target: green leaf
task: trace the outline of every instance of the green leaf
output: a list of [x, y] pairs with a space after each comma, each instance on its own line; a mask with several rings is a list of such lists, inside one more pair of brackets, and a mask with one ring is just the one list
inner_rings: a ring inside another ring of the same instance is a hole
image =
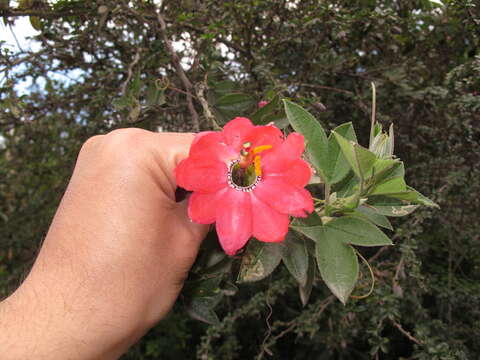
[[394, 230], [390, 222], [386, 216], [381, 214], [374, 208], [367, 206], [363, 205], [358, 207], [358, 208], [354, 210], [353, 216], [358, 216], [362, 218], [366, 219], [379, 226], [390, 230]]
[[321, 177], [326, 181], [328, 180], [326, 177], [326, 169], [328, 161], [328, 141], [324, 130], [318, 121], [308, 112], [300, 106], [294, 103], [284, 99], [285, 112], [290, 123], [294, 130], [298, 132], [304, 136], [306, 140], [306, 153], [312, 164], [316, 169]]
[[33, 28], [38, 31], [42, 31], [42, 24], [39, 17], [37, 16], [29, 16], [30, 22]]
[[118, 111], [120, 111], [126, 109], [130, 107], [134, 104], [134, 100], [131, 98], [127, 96], [122, 96], [122, 97], [114, 99], [112, 102], [113, 107]]
[[401, 192], [391, 193], [385, 194], [385, 196], [391, 197], [396, 199], [405, 201], [410, 203], [422, 205], [439, 208], [438, 204], [435, 203], [414, 189], [407, 186], [405, 191]]
[[137, 121], [141, 113], [141, 106], [137, 99], [134, 99], [134, 105], [132, 109], [130, 111], [128, 115], [128, 121], [133, 123]]
[[4, 10], [9, 8], [9, 4], [10, 0], [0, 0], [0, 9], [4, 9]]
[[373, 176], [368, 181], [370, 187], [373, 187], [369, 194], [372, 195], [384, 195], [389, 194], [402, 193], [407, 191], [407, 186], [404, 179], [405, 172], [403, 162], [396, 159], [378, 159], [375, 163], [373, 169]]
[[282, 258], [283, 262], [291, 274], [297, 281], [301, 286], [305, 286], [307, 281], [308, 260], [309, 256], [305, 239], [301, 238], [294, 232], [290, 231], [287, 235], [285, 241], [283, 242], [284, 246], [282, 249]]
[[191, 270], [192, 272], [200, 274], [211, 274], [217, 272], [223, 265], [224, 259], [230, 259], [221, 248], [219, 244], [218, 237], [215, 231], [210, 231], [205, 238], [202, 243], [200, 248], [199, 253]]
[[340, 182], [336, 184], [332, 187], [333, 191], [337, 193], [337, 197], [339, 198], [343, 198], [348, 197], [354, 194], [355, 194], [357, 187], [359, 183], [358, 179], [355, 175], [353, 171], [350, 171], [344, 179]]
[[349, 216], [337, 218], [325, 225], [326, 231], [329, 235], [336, 239], [349, 244], [363, 246], [373, 246], [392, 245], [391, 240], [380, 230], [374, 225], [362, 219]]
[[17, 106], [18, 104], [18, 102], [13, 101], [9, 101], [9, 109], [14, 117], [19, 118], [21, 114], [21, 110], [19, 106]]
[[318, 214], [314, 211], [305, 218], [294, 218], [292, 225], [301, 226], [311, 226], [322, 225], [322, 223], [321, 219]]
[[219, 286], [223, 278], [224, 274], [220, 273], [215, 275], [204, 275], [198, 279], [191, 281], [190, 279], [185, 286], [184, 293], [193, 298], [196, 297], [212, 297], [218, 295], [220, 292]]
[[361, 146], [355, 142], [347, 139], [334, 131], [332, 131], [344, 155], [354, 172], [360, 179], [364, 179], [368, 177], [372, 171], [373, 165], [376, 160], [376, 156], [371, 152], [367, 149]]
[[221, 300], [222, 296], [220, 293], [218, 296], [212, 297], [200, 297], [192, 298], [186, 307], [186, 312], [193, 318], [204, 322], [208, 324], [214, 325], [218, 325], [220, 322], [217, 315], [213, 310], [220, 300]]
[[231, 118], [244, 115], [254, 104], [254, 99], [250, 96], [246, 94], [240, 93], [231, 93], [222, 96], [218, 99], [215, 106], [217, 109], [219, 111], [228, 118]]
[[373, 184], [378, 184], [393, 178], [398, 177], [405, 177], [404, 163], [397, 159], [378, 159], [374, 164], [373, 169], [373, 176], [368, 181]]
[[299, 284], [299, 293], [301, 301], [303, 306], [306, 306], [310, 297], [313, 285], [315, 278], [315, 263], [312, 257], [308, 256], [308, 266], [306, 280], [305, 285]]
[[269, 243], [261, 242], [255, 239], [251, 239], [243, 256], [237, 280], [237, 282], [249, 282], [261, 280], [271, 274], [275, 268], [279, 265], [282, 257], [282, 245], [275, 243]]
[[231, 282], [230, 281], [226, 281], [222, 286], [221, 290], [224, 295], [228, 296], [232, 296], [236, 294], [239, 290], [237, 286]]
[[234, 81], [229, 80], [221, 81], [217, 81], [209, 80], [209, 82], [208, 87], [220, 95], [225, 95], [223, 94], [231, 93], [235, 90], [236, 84]]
[[408, 190], [415, 192], [417, 196], [416, 203], [430, 207], [440, 208], [439, 205], [434, 202], [416, 190], [409, 186], [407, 186]]
[[289, 124], [289, 122], [284, 112], [283, 111], [280, 113], [274, 113], [266, 115], [263, 119], [264, 124], [274, 123], [274, 124], [277, 128], [282, 129], [286, 128]]
[[[337, 183], [343, 179], [347, 175], [350, 170], [350, 166], [344, 155], [333, 132], [329, 134], [328, 143], [328, 161], [326, 164], [325, 171], [328, 183], [333, 184]], [[357, 141], [353, 126], [351, 122], [340, 125], [334, 129], [334, 131], [350, 141]]]
[[322, 278], [328, 287], [337, 298], [344, 304], [345, 304], [354, 287], [357, 280], [359, 267], [357, 257], [353, 248], [349, 245], [337, 240], [321, 227], [316, 227], [315, 239], [316, 243], [316, 255], [318, 267]]
[[140, 72], [136, 72], [131, 82], [128, 87], [128, 94], [131, 96], [137, 97], [139, 94], [139, 93], [142, 83], [141, 76], [140, 78], [141, 73]]
[[369, 194], [374, 195], [383, 195], [399, 193], [405, 192], [407, 190], [407, 186], [403, 177], [396, 177], [388, 180], [374, 187], [373, 191]]
[[269, 123], [270, 122], [267, 117], [267, 115], [272, 114], [276, 109], [277, 111], [278, 104], [279, 106], [280, 99], [278, 95], [275, 96], [275, 97], [264, 106], [263, 107], [258, 109], [251, 117], [253, 124], [258, 125], [264, 125]]
[[224, 275], [223, 273], [215, 275], [204, 275], [194, 280], [187, 280], [184, 290], [182, 293], [185, 298], [185, 303], [187, 312], [191, 317], [210, 324], [218, 324], [219, 322], [218, 318], [213, 310], [223, 297], [223, 293], [219, 287], [220, 283], [222, 282]]
[[403, 200], [409, 203], [417, 203], [418, 197], [418, 193], [414, 191], [405, 190], [405, 191], [387, 193], [383, 193], [384, 196], [391, 197], [396, 199]]
[[349, 244], [363, 246], [373, 246], [392, 245], [391, 240], [380, 230], [374, 225], [369, 222], [357, 217], [349, 216], [345, 216], [343, 217], [335, 218], [327, 223], [326, 225], [309, 227], [293, 227], [294, 229], [315, 240], [319, 236], [318, 233], [324, 233], [329, 237], [333, 238], [346, 244]]
[[149, 85], [149, 86], [147, 90], [146, 101], [146, 105], [149, 106], [159, 106], [164, 105], [166, 101], [164, 89], [159, 89], [156, 83], [154, 82]]
[[397, 199], [390, 198], [385, 196], [372, 196], [367, 200], [368, 204], [374, 208], [379, 214], [392, 217], [398, 217], [405, 216], [411, 213], [419, 207], [419, 205], [413, 205], [401, 200]]
[[18, 9], [20, 9], [22, 10], [31, 8], [33, 6], [34, 0], [19, 0], [18, 3]]

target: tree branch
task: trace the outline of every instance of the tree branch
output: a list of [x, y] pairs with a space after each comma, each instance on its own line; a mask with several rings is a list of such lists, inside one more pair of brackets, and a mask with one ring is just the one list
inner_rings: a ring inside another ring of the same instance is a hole
[[56, 18], [68, 16], [84, 15], [90, 12], [90, 9], [79, 10], [65, 11], [53, 11], [34, 9], [23, 10], [9, 9], [0, 9], [0, 17], [9, 17], [32, 16], [36, 16], [44, 18]]
[[178, 56], [169, 39], [166, 32], [166, 24], [164, 19], [159, 10], [157, 13], [157, 20], [160, 26], [160, 32], [167, 49], [171, 56], [172, 62], [176, 70], [177, 74], [182, 82], [187, 93], [187, 102], [188, 108], [192, 117], [192, 121], [194, 130], [198, 132], [200, 128], [199, 119], [198, 113], [196, 111], [193, 102], [192, 90], [193, 88], [192, 84], [186, 75], [180, 63]]
[[21, 57], [15, 60], [10, 62], [8, 58], [6, 57], [2, 57], [8, 62], [9, 62], [6, 66], [0, 69], [0, 73], [4, 72], [11, 69], [17, 65], [27, 61], [30, 61], [35, 58], [47, 52], [45, 51], [47, 50], [42, 50], [34, 53], [31, 53], [30, 52], [28, 56]]
[[135, 56], [132, 62], [129, 64], [128, 69], [127, 77], [125, 81], [122, 85], [122, 95], [124, 96], [126, 95], [127, 87], [128, 84], [133, 74], [133, 67], [137, 64], [140, 59], [140, 53], [143, 49], [142, 48], [138, 48], [136, 52]]
[[395, 327], [404, 335], [410, 340], [418, 345], [422, 345], [422, 343], [417, 339], [413, 336], [400, 325], [402, 324], [397, 323], [395, 320], [391, 319], [390, 320]]
[[300, 83], [295, 84], [302, 87], [307, 87], [317, 89], [321, 89], [328, 90], [336, 92], [345, 93], [345, 94], [354, 95], [354, 93], [348, 90], [333, 87], [327, 86], [314, 84]]
[[221, 130], [221, 128], [218, 124], [210, 109], [208, 102], [204, 96], [204, 92], [206, 87], [206, 83], [202, 83], [200, 84], [199, 84], [196, 92], [198, 100], [199, 100], [202, 106], [204, 115], [206, 118], [211, 124], [214, 130]]

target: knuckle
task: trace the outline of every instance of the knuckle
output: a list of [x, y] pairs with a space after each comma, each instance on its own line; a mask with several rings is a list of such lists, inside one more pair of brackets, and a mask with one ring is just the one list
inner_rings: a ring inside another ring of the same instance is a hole
[[84, 142], [80, 151], [85, 152], [87, 148], [88, 149], [99, 143], [103, 136], [104, 135], [96, 135], [89, 138]]
[[152, 133], [146, 130], [135, 128], [124, 128], [111, 131], [105, 136], [103, 150], [106, 156], [109, 156], [112, 161], [115, 161], [125, 167], [149, 161], [149, 156], [151, 144]]
[[106, 136], [109, 142], [113, 142], [117, 145], [122, 144], [126, 145], [133, 144], [143, 143], [145, 139], [149, 137], [150, 132], [142, 129], [136, 128], [124, 128], [118, 129], [109, 132]]
[[106, 151], [121, 156], [125, 156], [125, 153], [130, 158], [136, 154], [138, 155], [145, 153], [151, 138], [151, 132], [142, 129], [134, 128], [124, 128], [111, 131], [105, 137], [106, 142], [105, 147]]

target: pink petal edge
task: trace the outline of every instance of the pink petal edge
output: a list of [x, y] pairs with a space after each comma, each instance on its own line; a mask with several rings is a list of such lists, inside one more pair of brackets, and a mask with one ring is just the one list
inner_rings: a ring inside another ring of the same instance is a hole
[[226, 254], [233, 255], [246, 244], [252, 234], [252, 211], [250, 197], [248, 193], [236, 190], [228, 187], [222, 197], [218, 199], [217, 203], [216, 218], [216, 228], [220, 243]]

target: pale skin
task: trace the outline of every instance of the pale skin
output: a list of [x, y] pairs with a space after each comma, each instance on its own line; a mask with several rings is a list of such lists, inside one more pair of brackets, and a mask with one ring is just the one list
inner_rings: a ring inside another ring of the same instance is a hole
[[187, 217], [186, 200], [176, 204], [174, 168], [179, 161], [186, 157], [193, 138], [191, 134], [159, 134], [137, 129], [123, 129], [89, 139], [81, 149], [72, 177], [31, 271], [20, 287], [9, 297], [0, 303], [0, 344], [2, 360], [13, 360], [33, 358], [55, 360], [117, 359], [149, 329], [168, 313], [178, 296], [188, 272], [196, 257], [200, 243], [208, 230], [207, 226], [193, 223]]

